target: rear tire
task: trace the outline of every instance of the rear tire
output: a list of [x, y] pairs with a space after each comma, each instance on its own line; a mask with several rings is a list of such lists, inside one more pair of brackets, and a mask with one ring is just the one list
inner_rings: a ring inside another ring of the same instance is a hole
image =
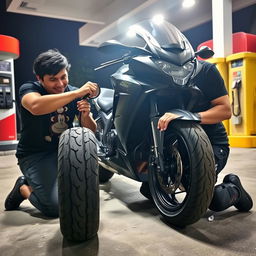
[[67, 240], [76, 241], [84, 241], [94, 237], [97, 233], [99, 226], [99, 192], [97, 151], [96, 140], [92, 131], [86, 128], [77, 127], [64, 131], [60, 138], [58, 153], [58, 176], [60, 228], [63, 235]]
[[[207, 136], [201, 126], [197, 124], [189, 122], [184, 122], [174, 121], [170, 125], [165, 135], [164, 152], [164, 158], [165, 174], [158, 173], [155, 167], [151, 167], [149, 173], [149, 180], [150, 190], [155, 204], [160, 212], [169, 223], [178, 226], [185, 226], [198, 221], [207, 210], [212, 199], [213, 192], [215, 181], [215, 167], [214, 156], [211, 144]], [[171, 186], [175, 188], [175, 192], [170, 190]]]

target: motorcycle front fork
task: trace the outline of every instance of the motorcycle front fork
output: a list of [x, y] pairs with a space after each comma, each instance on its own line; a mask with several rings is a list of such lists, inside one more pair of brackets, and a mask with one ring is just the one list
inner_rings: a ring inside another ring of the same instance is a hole
[[164, 131], [160, 131], [157, 127], [159, 117], [153, 117], [151, 120], [151, 127], [153, 139], [153, 145], [152, 149], [154, 157], [155, 158], [150, 160], [152, 160], [150, 164], [154, 165], [156, 168], [157, 172], [162, 173], [164, 172], [163, 150], [164, 138]]

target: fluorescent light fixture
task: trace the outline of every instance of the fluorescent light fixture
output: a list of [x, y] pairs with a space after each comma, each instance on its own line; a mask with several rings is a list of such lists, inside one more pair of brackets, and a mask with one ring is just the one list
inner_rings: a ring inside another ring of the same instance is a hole
[[188, 8], [194, 6], [195, 4], [195, 0], [183, 0], [183, 3], [182, 4], [184, 8]]
[[155, 15], [152, 20], [155, 24], [159, 25], [159, 24], [163, 23], [164, 19], [164, 16], [160, 14], [156, 15]]

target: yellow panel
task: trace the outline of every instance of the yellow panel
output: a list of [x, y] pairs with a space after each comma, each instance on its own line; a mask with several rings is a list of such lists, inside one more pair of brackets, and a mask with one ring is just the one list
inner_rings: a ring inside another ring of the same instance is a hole
[[[244, 52], [240, 53], [233, 54], [227, 57], [229, 77], [228, 76], [229, 84], [228, 88], [230, 97], [237, 107], [232, 107], [232, 117], [229, 121], [229, 125], [230, 145], [234, 147], [256, 147], [255, 141], [256, 139], [256, 78], [255, 74], [256, 70], [256, 53]], [[239, 90], [233, 87], [240, 83], [237, 81], [241, 81]], [[235, 112], [240, 115], [235, 116]], [[241, 114], [236, 110], [240, 110]]]
[[243, 148], [256, 147], [256, 136], [229, 136], [229, 142], [231, 147], [241, 147]]

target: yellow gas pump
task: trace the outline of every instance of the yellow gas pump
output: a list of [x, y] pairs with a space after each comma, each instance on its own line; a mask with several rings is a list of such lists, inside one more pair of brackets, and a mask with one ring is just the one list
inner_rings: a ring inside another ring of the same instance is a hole
[[[216, 64], [216, 66], [222, 77], [224, 81], [226, 87], [228, 92], [228, 66], [226, 62], [226, 58], [212, 58], [205, 60], [211, 63]], [[229, 134], [229, 120], [225, 120], [224, 119], [223, 124], [226, 130], [227, 134]]]
[[256, 74], [256, 53], [246, 52], [239, 53], [233, 54], [225, 58], [228, 63], [229, 83], [229, 94], [231, 97], [232, 117], [229, 121], [229, 140], [231, 147], [256, 147]]

